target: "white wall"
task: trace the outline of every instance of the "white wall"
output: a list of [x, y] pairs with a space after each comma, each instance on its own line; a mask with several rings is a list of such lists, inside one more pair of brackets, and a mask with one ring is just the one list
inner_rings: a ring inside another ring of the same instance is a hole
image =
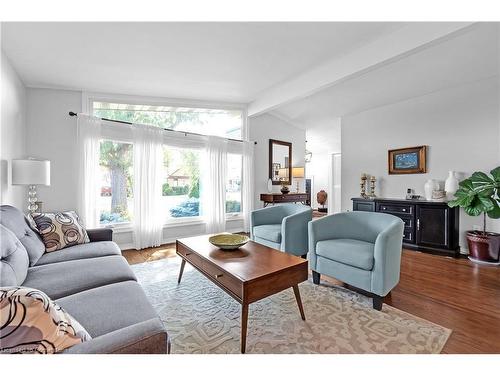
[[312, 208], [319, 208], [316, 198], [316, 194], [321, 190], [328, 192], [328, 196], [326, 206], [333, 198], [333, 191], [330, 182], [332, 172], [331, 157], [332, 154], [341, 152], [341, 123], [340, 118], [335, 118], [323, 124], [317, 124], [311, 127], [306, 130], [306, 148], [312, 152], [311, 162], [306, 164], [306, 176], [312, 180]]
[[22, 158], [26, 157], [26, 144], [25, 140], [26, 130], [26, 89], [24, 85], [5, 54], [2, 49], [1, 54], [1, 119], [0, 136], [1, 140], [0, 163], [0, 203], [12, 205], [23, 210], [26, 209], [27, 203], [26, 188], [23, 186], [15, 186], [11, 185], [11, 159]]
[[28, 88], [27, 93], [28, 108], [27, 113], [27, 151], [30, 156], [51, 160], [51, 186], [39, 186], [38, 191], [38, 197], [43, 203], [43, 211], [70, 210], [75, 210], [78, 187], [78, 162], [76, 132], [76, 118], [68, 116], [69, 111], [81, 112], [82, 96], [80, 91]]
[[[261, 193], [267, 193], [267, 182], [269, 178], [269, 139], [281, 140], [292, 143], [292, 166], [304, 166], [305, 144], [305, 130], [297, 128], [289, 123], [270, 114], [264, 114], [249, 119], [249, 137], [251, 141], [257, 141], [254, 151], [254, 183], [255, 199], [254, 208], [262, 208], [262, 203], [259, 198]], [[304, 193], [304, 179], [301, 179], [299, 186], [300, 191]], [[274, 184], [273, 189], [274, 192], [279, 192], [280, 186]], [[296, 187], [296, 182], [292, 181], [291, 191], [295, 191]]]
[[[488, 171], [500, 165], [499, 102], [498, 81], [494, 78], [468, 84], [385, 106], [342, 118], [342, 207], [343, 211], [352, 209], [351, 197], [359, 196], [359, 179], [361, 172], [377, 176], [378, 181], [376, 194], [381, 197], [404, 198], [407, 188], [413, 188], [416, 194], [423, 195], [423, 188], [427, 179], [433, 178], [444, 181], [450, 170], [458, 171], [465, 177], [477, 170]], [[428, 173], [408, 175], [388, 175], [387, 166], [387, 150], [390, 149], [428, 144]], [[462, 210], [460, 217], [460, 244], [462, 248], [466, 247], [464, 232], [481, 223], [481, 217], [473, 218], [465, 215]], [[499, 226], [498, 219], [496, 223], [489, 222], [490, 230]]]

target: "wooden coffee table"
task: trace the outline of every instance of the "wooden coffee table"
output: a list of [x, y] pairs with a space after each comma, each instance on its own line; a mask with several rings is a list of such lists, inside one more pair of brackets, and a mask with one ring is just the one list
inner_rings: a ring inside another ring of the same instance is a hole
[[234, 251], [223, 251], [208, 242], [208, 235], [180, 239], [176, 241], [176, 252], [182, 259], [178, 282], [180, 283], [186, 262], [190, 264], [242, 305], [241, 316], [241, 353], [245, 353], [249, 304], [282, 291], [288, 288], [293, 288], [302, 320], [305, 320], [298, 284], [308, 279], [308, 262], [303, 259], [254, 242], [250, 241], [239, 249]]

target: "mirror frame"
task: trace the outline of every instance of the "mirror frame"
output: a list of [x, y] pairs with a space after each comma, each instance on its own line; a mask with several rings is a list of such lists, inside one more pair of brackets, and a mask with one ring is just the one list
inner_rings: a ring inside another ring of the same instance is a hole
[[[269, 177], [272, 181], [272, 185], [280, 185], [282, 184], [287, 185], [291, 185], [292, 171], [292, 143], [273, 139], [269, 139]], [[275, 144], [284, 146], [288, 147], [289, 167], [288, 166], [289, 172], [289, 179], [286, 181], [273, 181], [273, 172], [272, 168], [273, 164], [273, 146]]]

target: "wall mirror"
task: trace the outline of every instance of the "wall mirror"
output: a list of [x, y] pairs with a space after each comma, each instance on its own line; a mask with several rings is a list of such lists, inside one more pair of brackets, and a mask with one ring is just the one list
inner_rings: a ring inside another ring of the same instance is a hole
[[271, 180], [273, 185], [291, 185], [292, 160], [292, 143], [270, 139], [269, 142], [269, 177]]

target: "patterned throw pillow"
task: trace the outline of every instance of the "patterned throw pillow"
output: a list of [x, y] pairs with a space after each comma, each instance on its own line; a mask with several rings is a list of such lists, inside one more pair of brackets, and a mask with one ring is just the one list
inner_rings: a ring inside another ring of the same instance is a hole
[[75, 345], [91, 339], [90, 335], [75, 319], [54, 302], [44, 293], [38, 290], [24, 287], [12, 287], [8, 288], [0, 288], [0, 353], [11, 353], [21, 354], [28, 353], [51, 354], [57, 353]]
[[31, 215], [35, 223], [45, 245], [46, 252], [50, 252], [62, 249], [71, 246], [90, 242], [87, 232], [75, 211], [67, 211], [69, 212], [45, 213], [32, 213]]

